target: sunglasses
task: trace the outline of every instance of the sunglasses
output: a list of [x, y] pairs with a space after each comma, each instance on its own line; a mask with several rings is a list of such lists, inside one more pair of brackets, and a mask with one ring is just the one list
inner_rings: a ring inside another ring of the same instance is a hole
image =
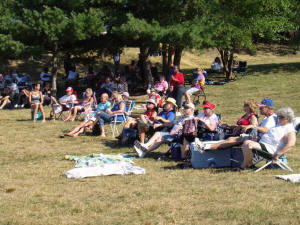
[[284, 119], [286, 118], [282, 116], [278, 116], [278, 119]]

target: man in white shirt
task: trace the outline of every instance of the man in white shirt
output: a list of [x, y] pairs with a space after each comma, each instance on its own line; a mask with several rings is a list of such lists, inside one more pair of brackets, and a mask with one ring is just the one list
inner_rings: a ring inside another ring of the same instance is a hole
[[294, 117], [294, 112], [290, 107], [286, 107], [278, 110], [277, 114], [278, 118], [278, 126], [268, 129], [268, 132], [264, 134], [261, 138], [259, 142], [248, 140], [244, 142], [242, 147], [244, 158], [243, 164], [241, 165], [241, 169], [244, 169], [252, 164], [252, 160], [253, 156], [252, 149], [256, 149], [267, 152], [273, 155], [273, 161], [278, 161], [279, 157], [283, 155], [288, 151], [295, 146], [296, 140], [296, 132], [292, 122]]
[[77, 99], [75, 95], [73, 93], [73, 89], [72, 87], [68, 87], [66, 90], [66, 95], [62, 96], [58, 101], [53, 97], [51, 97], [52, 103], [52, 109], [50, 113], [50, 118], [51, 120], [55, 120], [55, 115], [63, 110], [67, 110], [74, 105], [75, 102], [76, 104]]

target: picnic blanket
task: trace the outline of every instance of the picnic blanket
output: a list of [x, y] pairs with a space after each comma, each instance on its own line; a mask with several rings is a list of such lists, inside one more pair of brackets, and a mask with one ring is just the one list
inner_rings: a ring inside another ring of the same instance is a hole
[[64, 172], [64, 175], [68, 178], [80, 179], [81, 178], [99, 176], [115, 175], [136, 174], [144, 174], [146, 173], [145, 169], [141, 168], [142, 167], [133, 166], [134, 162], [133, 161], [133, 157], [128, 156], [120, 154], [116, 155], [106, 155], [101, 153], [97, 154], [92, 153], [88, 155], [80, 157], [71, 155], [66, 155], [64, 159], [75, 161], [75, 168], [68, 171]]
[[275, 175], [276, 178], [281, 179], [292, 182], [293, 183], [300, 183], [300, 174], [291, 174], [287, 175]]

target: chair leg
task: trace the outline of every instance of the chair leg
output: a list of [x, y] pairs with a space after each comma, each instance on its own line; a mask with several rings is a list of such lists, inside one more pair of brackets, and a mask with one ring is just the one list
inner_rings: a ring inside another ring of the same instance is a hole
[[286, 170], [292, 172], [294, 171], [285, 163], [279, 160], [275, 163], [284, 170]]
[[261, 167], [259, 169], [255, 170], [255, 173], [260, 171], [271, 164], [273, 162], [271, 161], [267, 163]]

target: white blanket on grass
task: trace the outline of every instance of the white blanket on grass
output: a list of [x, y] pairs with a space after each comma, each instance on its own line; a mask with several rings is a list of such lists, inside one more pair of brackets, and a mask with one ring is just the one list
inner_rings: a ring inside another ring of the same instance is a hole
[[300, 183], [300, 174], [291, 174], [287, 175], [275, 175], [276, 178], [281, 179], [292, 182], [293, 183]]

